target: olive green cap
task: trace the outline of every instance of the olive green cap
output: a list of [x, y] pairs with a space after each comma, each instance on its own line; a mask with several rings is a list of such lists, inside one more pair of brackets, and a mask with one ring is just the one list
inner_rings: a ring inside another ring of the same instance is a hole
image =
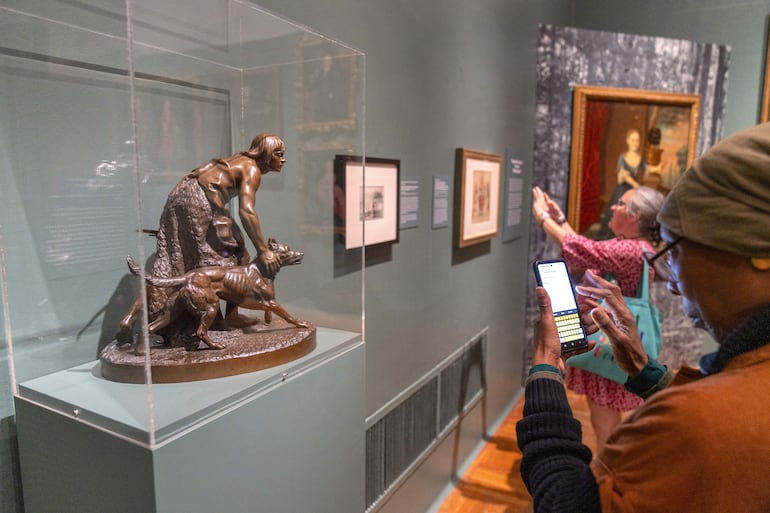
[[724, 251], [754, 258], [770, 258], [770, 123], [764, 123], [734, 134], [722, 140], [693, 162], [692, 166], [680, 177], [667, 197], [657, 217], [658, 221], [670, 231], [698, 243]]

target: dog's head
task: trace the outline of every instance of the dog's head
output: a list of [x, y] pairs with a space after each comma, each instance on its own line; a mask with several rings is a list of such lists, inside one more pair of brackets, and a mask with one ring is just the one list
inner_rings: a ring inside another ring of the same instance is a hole
[[305, 253], [293, 251], [286, 245], [278, 242], [271, 237], [268, 241], [268, 247], [277, 257], [281, 265], [281, 267], [289, 265], [296, 265], [301, 263]]

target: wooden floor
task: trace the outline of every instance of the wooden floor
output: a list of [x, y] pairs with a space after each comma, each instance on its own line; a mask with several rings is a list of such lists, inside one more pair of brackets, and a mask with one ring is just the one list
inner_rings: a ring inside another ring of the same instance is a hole
[[[532, 502], [519, 473], [519, 466], [521, 457], [516, 440], [515, 424], [522, 416], [523, 398], [510, 412], [497, 431], [485, 446], [436, 513], [523, 513], [532, 511]], [[595, 452], [595, 439], [590, 424], [588, 408], [584, 397], [568, 391], [568, 397], [575, 416], [583, 424], [583, 442]]]

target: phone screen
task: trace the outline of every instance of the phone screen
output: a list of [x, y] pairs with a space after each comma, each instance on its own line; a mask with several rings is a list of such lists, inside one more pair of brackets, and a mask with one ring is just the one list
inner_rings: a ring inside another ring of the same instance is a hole
[[570, 352], [581, 348], [587, 345], [586, 337], [579, 314], [576, 300], [566, 263], [564, 260], [537, 261], [534, 266], [538, 285], [544, 287], [549, 294], [563, 352]]

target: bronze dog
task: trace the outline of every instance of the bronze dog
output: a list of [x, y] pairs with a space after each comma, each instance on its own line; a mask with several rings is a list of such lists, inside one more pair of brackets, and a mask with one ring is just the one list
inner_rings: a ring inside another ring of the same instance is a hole
[[[149, 274], [145, 275], [148, 303], [152, 312], [148, 330], [149, 334], [154, 334], [171, 323], [183, 310], [198, 318], [195, 335], [210, 348], [221, 349], [225, 347], [209, 338], [208, 331], [220, 310], [220, 299], [248, 309], [265, 311], [265, 323], [271, 323], [273, 312], [297, 327], [309, 327], [308, 323], [294, 319], [275, 299], [274, 276], [262, 269], [259, 259], [255, 258], [249, 265], [228, 267], [214, 266], [196, 268], [180, 276], [168, 278], [155, 277]], [[141, 298], [137, 298], [129, 311], [121, 322], [116, 339], [120, 344], [133, 343], [135, 353], [139, 355], [138, 340], [133, 340], [132, 327], [142, 308]], [[300, 264], [304, 255], [270, 238], [267, 244], [278, 258], [280, 266]], [[132, 273], [139, 276], [140, 270], [129, 255], [127, 262]], [[197, 342], [193, 345], [185, 345], [187, 350], [197, 350]]]

